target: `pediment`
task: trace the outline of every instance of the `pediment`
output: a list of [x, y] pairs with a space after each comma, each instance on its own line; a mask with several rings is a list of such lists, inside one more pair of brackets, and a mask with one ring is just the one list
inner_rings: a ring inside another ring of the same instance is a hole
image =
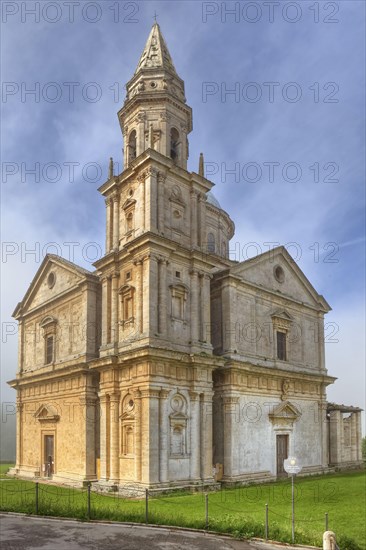
[[269, 417], [272, 423], [283, 425], [287, 424], [291, 425], [301, 417], [301, 411], [293, 404], [289, 401], [285, 401], [276, 406], [269, 414]]
[[123, 210], [128, 210], [130, 208], [134, 208], [136, 203], [136, 200], [134, 199], [130, 199], [130, 198], [126, 200], [122, 207]]
[[172, 189], [169, 199], [170, 201], [180, 205], [181, 206], [185, 207], [186, 205], [184, 201], [182, 196], [182, 192], [179, 186], [177, 185], [175, 185]]
[[[240, 278], [243, 282], [255, 285], [259, 287], [264, 291], [268, 290], [286, 298], [291, 298], [299, 302], [309, 305], [327, 313], [331, 308], [324, 298], [315, 289], [302, 271], [284, 247], [281, 246], [253, 258], [240, 263], [230, 269], [230, 273]], [[283, 318], [290, 315], [284, 310], [273, 313]]]
[[87, 279], [97, 282], [98, 280], [97, 276], [73, 263], [58, 256], [48, 254], [45, 258], [33, 279], [23, 299], [16, 308], [13, 314], [14, 318], [19, 318], [20, 316], [48, 303], [74, 288], [76, 288]]
[[133, 411], [127, 411], [120, 415], [120, 419], [123, 420], [135, 420], [135, 413], [134, 415]]
[[189, 417], [182, 412], [180, 411], [176, 411], [172, 413], [171, 412], [170, 417], [171, 419], [177, 421], [181, 420], [182, 421], [187, 421], [185, 420]]
[[276, 318], [281, 319], [290, 322], [294, 321], [293, 320], [293, 316], [283, 309], [279, 310], [277, 310], [272, 313], [271, 316], [273, 319]]
[[47, 404], [45, 405], [41, 405], [38, 409], [34, 415], [35, 418], [41, 422], [56, 422], [60, 419], [60, 415], [59, 415], [57, 410], [54, 406]]

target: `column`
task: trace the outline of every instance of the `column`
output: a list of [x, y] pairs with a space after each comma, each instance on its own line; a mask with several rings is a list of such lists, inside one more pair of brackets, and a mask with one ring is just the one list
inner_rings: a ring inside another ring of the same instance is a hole
[[139, 188], [141, 189], [141, 211], [140, 209], [141, 215], [141, 226], [142, 232], [144, 232], [146, 228], [146, 191], [145, 176], [142, 174], [140, 174], [137, 179], [139, 184]]
[[142, 445], [141, 420], [142, 416], [141, 397], [141, 391], [137, 389], [132, 392], [134, 396], [135, 408], [135, 481], [140, 482], [141, 480], [141, 461]]
[[15, 468], [18, 469], [22, 466], [22, 420], [23, 422], [22, 414], [24, 405], [21, 401], [18, 393], [16, 404], [17, 413], [16, 414], [16, 464]]
[[206, 233], [206, 198], [204, 194], [200, 194], [198, 198], [198, 238], [199, 246], [204, 249], [205, 252], [207, 252]]
[[160, 258], [158, 264], [159, 275], [158, 280], [158, 309], [159, 315], [158, 328], [158, 332], [163, 336], [167, 336], [167, 292], [166, 294], [167, 286], [167, 269], [168, 261], [163, 258]]
[[324, 331], [324, 316], [323, 314], [319, 314], [318, 319], [318, 331], [317, 338], [319, 354], [319, 368], [323, 370], [325, 369], [325, 352]]
[[159, 474], [160, 482], [165, 483], [169, 481], [169, 451], [168, 447], [169, 437], [169, 420], [167, 406], [168, 408], [168, 403], [167, 398], [170, 392], [166, 389], [161, 389], [159, 396], [159, 417], [160, 439], [160, 465]]
[[225, 478], [230, 477], [239, 473], [238, 465], [235, 460], [234, 453], [234, 446], [233, 442], [236, 440], [235, 427], [239, 418], [239, 397], [228, 395], [223, 397], [222, 405], [223, 407], [223, 437], [224, 459], [224, 472]]
[[149, 435], [148, 437], [149, 441], [149, 469], [148, 467], [149, 475], [149, 483], [158, 483], [160, 480], [160, 435], [159, 414], [160, 388], [149, 389], [149, 394], [147, 402], [149, 410], [148, 411]]
[[188, 138], [187, 140], [188, 127], [184, 124], [180, 123], [181, 129], [180, 133], [181, 149], [181, 154], [180, 165], [183, 169], [187, 170], [188, 149]]
[[202, 335], [202, 340], [210, 344], [211, 342], [211, 314], [210, 291], [210, 281], [212, 276], [208, 274], [204, 274], [202, 277], [202, 287], [201, 300], [202, 298], [201, 306], [202, 316], [201, 314], [202, 321], [202, 325], [201, 329]]
[[357, 434], [356, 417], [356, 413], [352, 412], [350, 418], [350, 441], [351, 445], [350, 454], [350, 459], [353, 463], [353, 461], [357, 461]]
[[97, 313], [93, 313], [97, 311], [97, 300], [98, 288], [96, 284], [94, 284], [89, 288], [88, 295], [88, 304], [87, 327], [87, 352], [94, 355], [98, 352], [98, 344], [97, 317]]
[[199, 337], [199, 298], [198, 277], [198, 273], [195, 269], [190, 271], [191, 281], [190, 304], [191, 338], [191, 342], [193, 343], [198, 341]]
[[146, 148], [145, 135], [145, 121], [146, 117], [145, 113], [142, 112], [137, 115], [137, 122], [138, 120], [137, 129], [137, 138], [136, 149], [137, 147], [136, 155], [137, 157], [144, 152]]
[[199, 394], [193, 391], [189, 392], [190, 397], [191, 415], [191, 419], [190, 423], [191, 427], [191, 449], [190, 472], [190, 477], [192, 480], [196, 480], [200, 479], [200, 441], [201, 434], [200, 430], [201, 426], [200, 409], [200, 405]]
[[108, 281], [107, 277], [103, 277], [102, 280], [102, 342], [102, 346], [106, 346], [108, 342]]
[[[140, 405], [141, 409], [140, 416], [140, 423], [141, 445], [141, 476], [140, 480], [142, 483], [149, 484], [149, 416], [149, 390], [143, 389], [141, 392]], [[158, 427], [156, 425], [155, 429]]]
[[113, 249], [118, 252], [119, 246], [119, 198], [117, 195], [113, 195], [113, 199], [112, 197], [113, 203]]
[[145, 299], [146, 297], [144, 312], [144, 323], [145, 327], [144, 330], [150, 335], [156, 335], [158, 332], [158, 298], [159, 300], [158, 292], [154, 291], [154, 289], [158, 290], [159, 279], [158, 266], [158, 257], [152, 254], [143, 262], [146, 264], [145, 273], [146, 280], [148, 284], [145, 288]]
[[357, 461], [362, 461], [362, 441], [361, 420], [361, 411], [356, 411], [358, 412], [354, 413], [356, 416], [356, 422], [357, 442]]
[[107, 395], [99, 393], [100, 411], [100, 481], [106, 481], [109, 476], [109, 399]]
[[145, 214], [146, 230], [155, 231], [157, 227], [157, 170], [150, 166], [145, 173], [146, 180], [145, 181]]
[[111, 343], [117, 343], [119, 339], [118, 336], [118, 287], [119, 273], [113, 273], [112, 276], [111, 302]]
[[96, 414], [95, 416], [96, 406], [96, 401], [97, 397], [93, 389], [89, 387], [86, 391], [85, 395], [80, 398], [80, 405], [83, 409], [83, 418], [85, 418], [85, 439], [84, 446], [85, 460], [85, 470], [84, 475], [87, 480], [96, 478], [96, 456], [95, 452], [96, 448], [95, 434]]
[[118, 392], [110, 394], [110, 480], [114, 482], [118, 482], [119, 478], [119, 410], [119, 404], [120, 394]]
[[160, 123], [161, 135], [158, 148], [159, 152], [165, 156], [170, 157], [170, 139], [168, 125], [171, 117], [165, 112], [161, 112], [160, 115]]
[[197, 246], [197, 193], [193, 190], [192, 189], [190, 194], [191, 200], [191, 247], [194, 248]]
[[165, 224], [165, 199], [164, 186], [166, 178], [165, 174], [159, 172], [157, 180], [158, 182], [158, 229], [160, 233], [164, 234]]
[[330, 458], [331, 464], [338, 464], [342, 461], [341, 452], [341, 427], [343, 431], [343, 425], [341, 426], [342, 417], [340, 410], [334, 410], [330, 412], [330, 421], [329, 425], [330, 433]]
[[212, 392], [206, 392], [200, 396], [201, 429], [201, 439], [200, 437], [201, 445], [201, 478], [206, 481], [212, 481], [213, 478], [212, 467], [213, 469], [212, 456], [213, 449], [212, 444], [213, 443], [212, 436]]
[[110, 251], [112, 247], [111, 233], [112, 231], [112, 201], [110, 198], [106, 198], [108, 199], [105, 199], [106, 209], [106, 253], [107, 255]]

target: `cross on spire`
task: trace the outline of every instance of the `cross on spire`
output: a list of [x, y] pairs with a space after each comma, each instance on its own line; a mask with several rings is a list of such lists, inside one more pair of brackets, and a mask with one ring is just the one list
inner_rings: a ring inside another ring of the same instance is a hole
[[155, 23], [157, 23], [157, 19], [158, 15], [155, 10], [154, 15], [154, 17], [153, 17], [155, 21]]

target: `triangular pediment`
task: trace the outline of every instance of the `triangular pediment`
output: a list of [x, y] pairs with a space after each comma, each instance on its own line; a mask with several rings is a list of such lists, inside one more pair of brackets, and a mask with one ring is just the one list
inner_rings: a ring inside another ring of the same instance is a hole
[[53, 406], [48, 404], [44, 405], [44, 404], [39, 407], [34, 415], [36, 419], [40, 421], [41, 422], [57, 422], [60, 418], [60, 414], [59, 416], [57, 409]]
[[130, 208], [134, 208], [136, 204], [136, 200], [134, 199], [130, 199], [130, 198], [126, 200], [122, 207], [123, 210], [126, 210]]
[[170, 414], [170, 418], [176, 420], [176, 421], [180, 420], [184, 421], [188, 418], [187, 417], [183, 412], [179, 411], [176, 411]]
[[285, 320], [289, 322], [293, 321], [293, 316], [289, 314], [286, 310], [282, 309], [280, 310], [276, 310], [276, 311], [272, 313], [271, 317], [280, 319]]
[[273, 421], [280, 421], [287, 420], [291, 422], [298, 420], [301, 415], [301, 411], [293, 404], [289, 401], [285, 401], [276, 406], [270, 414], [269, 412], [269, 418]]
[[44, 259], [41, 265], [33, 279], [23, 299], [17, 306], [13, 314], [16, 319], [34, 309], [48, 303], [71, 290], [75, 288], [87, 279], [97, 282], [99, 280], [97, 276], [75, 264], [56, 255], [48, 254]]
[[[281, 246], [272, 250], [240, 263], [230, 269], [230, 274], [240, 278], [246, 283], [252, 284], [262, 289], [274, 292], [280, 296], [287, 297], [311, 306], [328, 313], [331, 308], [324, 298], [315, 289], [302, 271], [284, 247]], [[289, 314], [283, 310], [282, 313], [285, 316]], [[281, 316], [281, 312], [277, 313]]]

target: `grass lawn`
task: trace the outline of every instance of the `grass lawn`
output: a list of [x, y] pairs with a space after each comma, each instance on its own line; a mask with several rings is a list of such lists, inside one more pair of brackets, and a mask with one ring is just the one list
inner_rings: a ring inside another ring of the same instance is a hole
[[[366, 550], [365, 522], [366, 510], [366, 478], [365, 471], [295, 479], [296, 495], [295, 507], [296, 527], [296, 542], [318, 546], [322, 546], [322, 534], [325, 529], [325, 512], [329, 515], [329, 529], [335, 531], [340, 550]], [[291, 543], [291, 483], [287, 479], [280, 482], [249, 486], [209, 493], [209, 530], [229, 533], [239, 538], [264, 537], [265, 503], [269, 505], [269, 538]], [[202, 493], [155, 496], [149, 498], [149, 523], [205, 529], [205, 498]], [[72, 517], [87, 519], [87, 491], [68, 488], [39, 483], [39, 514]], [[145, 522], [145, 501], [91, 492], [91, 519]], [[0, 510], [35, 513], [35, 482], [12, 480], [0, 481], [1, 501]], [[1, 477], [8, 467], [1, 465], [0, 472]]]

